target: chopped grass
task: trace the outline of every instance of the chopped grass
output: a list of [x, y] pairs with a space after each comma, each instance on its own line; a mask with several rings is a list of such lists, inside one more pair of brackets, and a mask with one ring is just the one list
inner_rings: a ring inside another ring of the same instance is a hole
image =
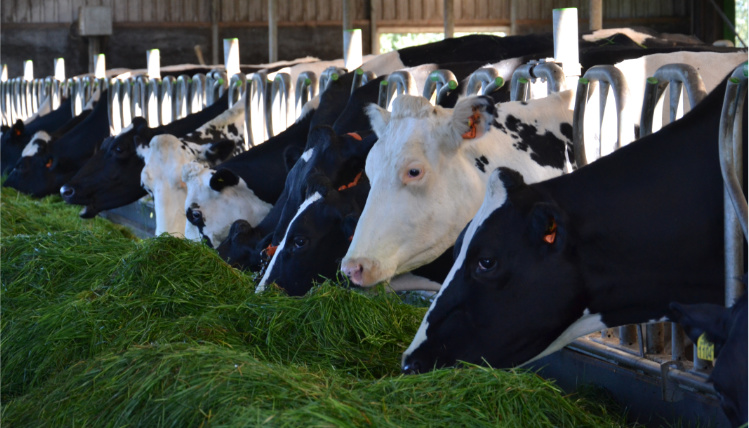
[[505, 371], [474, 367], [444, 370], [417, 376], [399, 376], [400, 355], [413, 337], [426, 309], [403, 303], [398, 296], [378, 290], [374, 292], [351, 291], [337, 281], [323, 283], [303, 298], [290, 298], [278, 289], [255, 295], [253, 277], [229, 267], [207, 246], [167, 236], [138, 241], [114, 225], [92, 225], [52, 198], [36, 201], [2, 190], [2, 236], [0, 240], [2, 300], [0, 323], [2, 420], [10, 426], [258, 426], [362, 426], [621, 426], [624, 417], [589, 399], [563, 395], [554, 384], [526, 371]]

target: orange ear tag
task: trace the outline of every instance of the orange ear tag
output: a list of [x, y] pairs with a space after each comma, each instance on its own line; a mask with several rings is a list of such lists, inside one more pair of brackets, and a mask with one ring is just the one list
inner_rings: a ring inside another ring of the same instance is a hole
[[362, 137], [359, 134], [355, 132], [347, 133], [347, 135], [351, 136], [353, 138], [358, 141], [362, 141]]
[[476, 138], [477, 134], [476, 123], [479, 122], [481, 112], [475, 110], [473, 114], [468, 120], [469, 131], [461, 135], [463, 139], [472, 139]]
[[49, 159], [45, 165], [45, 167], [49, 169], [49, 167], [50, 169], [53, 163], [53, 160], [51, 159]]
[[270, 257], [273, 257], [278, 247], [278, 246], [269, 245], [265, 250], [266, 254]]
[[551, 221], [551, 225], [549, 226], [543, 239], [549, 244], [553, 244], [555, 241], [557, 226], [557, 225], [553, 218]]
[[18, 129], [17, 130], [16, 128], [14, 132], [15, 136], [20, 136], [22, 135], [22, 131]]
[[355, 177], [352, 182], [346, 185], [343, 185], [338, 188], [338, 191], [342, 191], [349, 188], [356, 186], [360, 180], [362, 176], [363, 171], [360, 171]]

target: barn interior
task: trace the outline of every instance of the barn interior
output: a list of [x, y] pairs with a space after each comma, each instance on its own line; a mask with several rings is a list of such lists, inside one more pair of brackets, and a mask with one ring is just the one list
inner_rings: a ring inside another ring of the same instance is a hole
[[[3, 82], [41, 79], [61, 73], [62, 78], [87, 75], [91, 84], [114, 86], [113, 75], [128, 80], [127, 70], [156, 69], [187, 64], [221, 69], [223, 74], [207, 74], [206, 88], [215, 85], [215, 94], [205, 93], [204, 103], [228, 92], [231, 106], [250, 90], [253, 73], [232, 81], [231, 70], [254, 66], [313, 57], [323, 61], [355, 58], [348, 72], [360, 66], [364, 57], [469, 34], [525, 35], [551, 32], [559, 10], [576, 8], [577, 33], [625, 27], [690, 43], [744, 47], [749, 39], [747, 0], [451, 0], [119, 0], [7, 0], [0, 3], [0, 59]], [[640, 324], [608, 329], [575, 341], [561, 350], [523, 367], [554, 383], [566, 393], [575, 394], [589, 386], [618, 403], [628, 426], [731, 426], [721, 409], [719, 394], [708, 380], [713, 364], [698, 358], [698, 347], [676, 345], [684, 334], [673, 322], [651, 327]], [[147, 199], [105, 212], [101, 215], [145, 240], [156, 231], [153, 203]], [[250, 130], [250, 117], [244, 118], [250, 147], [284, 131], [300, 115], [300, 107], [293, 118], [293, 99], [288, 118], [278, 125], [268, 122], [260, 133]], [[37, 390], [3, 390], [3, 402], [18, 400], [14, 412], [27, 412], [19, 421], [32, 425], [40, 420], [29, 418], [28, 402]], [[11, 245], [20, 245], [18, 236], [10, 238], [1, 231], [4, 267], [0, 277], [17, 279]], [[3, 101], [3, 124], [12, 125], [15, 119], [31, 117], [42, 103], [28, 104], [28, 110], [15, 112], [15, 104]], [[745, 272], [745, 242], [736, 223], [734, 229], [735, 272]], [[370, 422], [362, 409], [364, 419], [323, 417], [314, 420], [337, 427]], [[273, 424], [273, 415], [262, 413], [249, 425]], [[746, 289], [746, 283], [733, 279], [732, 298]], [[188, 422], [209, 424], [212, 416], [201, 411], [197, 417]], [[348, 70], [335, 67], [323, 75], [329, 80]], [[128, 126], [123, 115], [111, 129], [121, 131]], [[304, 415], [288, 424], [301, 424], [316, 415]], [[150, 126], [169, 122], [157, 113]], [[448, 86], [448, 78], [432, 89], [437, 93]], [[116, 423], [140, 423], [123, 417]], [[536, 90], [522, 88], [528, 98]], [[177, 119], [180, 113], [170, 113], [170, 118]], [[141, 114], [151, 114], [144, 105]], [[661, 342], [648, 341], [655, 335]], [[443, 424], [437, 419], [426, 424]], [[195, 254], [209, 251], [201, 247]], [[196, 359], [212, 357], [206, 353]]]

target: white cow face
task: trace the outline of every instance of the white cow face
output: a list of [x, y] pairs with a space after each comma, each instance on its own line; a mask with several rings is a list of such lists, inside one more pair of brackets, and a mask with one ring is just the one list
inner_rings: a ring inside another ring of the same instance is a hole
[[473, 152], [472, 144], [463, 144], [463, 134], [473, 131], [472, 137], [480, 139], [488, 130], [493, 119], [494, 105], [490, 99], [482, 97], [469, 97], [459, 102], [453, 110], [433, 106], [421, 97], [401, 96], [394, 101], [392, 114], [374, 105], [368, 109], [371, 124], [379, 139], [369, 153], [366, 163], [366, 172], [373, 186], [343, 266], [343, 272], [356, 271], [356, 264], [361, 266], [362, 276], [350, 275], [353, 281], [360, 285], [369, 286], [403, 272], [412, 270], [433, 260], [451, 245], [448, 238], [444, 243], [440, 236], [456, 236], [465, 224], [453, 225], [455, 217], [470, 219], [478, 207], [470, 195], [483, 190], [483, 179], [477, 174], [466, 174], [462, 171], [477, 170], [474, 159], [483, 155], [465, 156], [465, 152]]
[[163, 134], [153, 138], [147, 147], [138, 148], [138, 154], [143, 158], [145, 165], [141, 173], [141, 184], [153, 198], [156, 221], [156, 235], [168, 233], [197, 241], [200, 237], [196, 228], [186, 222], [184, 207], [188, 189], [182, 179], [182, 166], [192, 161], [215, 164], [218, 159], [226, 159], [234, 150], [235, 142], [225, 140], [210, 144], [201, 144], [189, 143], [168, 134]]
[[254, 191], [248, 188], [244, 180], [232, 172], [226, 169], [215, 170], [197, 162], [191, 162], [183, 167], [182, 177], [187, 187], [187, 196], [183, 207], [183, 211], [191, 224], [199, 230], [200, 239], [204, 240], [215, 248], [227, 237], [232, 224], [237, 220], [242, 219], [248, 221], [254, 228], [268, 213], [273, 205], [263, 201], [255, 195]]
[[572, 93], [566, 92], [535, 101], [504, 103], [496, 109], [491, 98], [474, 96], [461, 99], [453, 109], [434, 107], [421, 97], [401, 96], [394, 101], [392, 114], [376, 106], [369, 106], [370, 122], [379, 139], [370, 152], [366, 162], [366, 171], [371, 183], [371, 190], [348, 252], [342, 262], [342, 269], [356, 285], [369, 286], [417, 268], [434, 260], [452, 245], [460, 232], [477, 211], [481, 203], [490, 172], [499, 166], [507, 166], [519, 171], [526, 181], [530, 183], [560, 175], [568, 165], [565, 160], [571, 159], [572, 115]]

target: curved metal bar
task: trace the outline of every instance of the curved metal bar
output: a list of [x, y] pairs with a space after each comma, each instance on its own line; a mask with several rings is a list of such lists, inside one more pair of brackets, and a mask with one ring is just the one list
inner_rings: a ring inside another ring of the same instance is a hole
[[386, 78], [380, 82], [378, 94], [378, 99], [377, 104], [382, 108], [387, 108], [388, 102], [387, 103], [388, 97], [388, 89], [389, 83]]
[[155, 78], [149, 78], [147, 85], [145, 96], [146, 96], [146, 101], [145, 105], [147, 114], [146, 118], [150, 127], [154, 127], [158, 126], [162, 123], [160, 115], [161, 109], [161, 98], [160, 94], [161, 90], [161, 79], [157, 77]]
[[263, 70], [248, 75], [246, 87], [245, 100], [245, 125], [247, 129], [248, 137], [247, 141], [251, 147], [265, 141], [268, 138], [267, 121], [268, 102], [270, 89], [268, 84], [267, 71]]
[[[590, 85], [600, 84], [599, 113], [599, 135], [602, 128], [606, 102], [609, 88], [613, 89], [616, 112], [617, 139], [614, 149], [618, 149], [622, 146], [624, 126], [634, 126], [624, 123], [624, 113], [628, 99], [628, 89], [625, 78], [620, 70], [613, 66], [592, 66], [579, 81], [577, 91], [573, 116], [573, 138], [576, 166], [578, 168], [585, 166], [588, 162], [585, 149], [584, 122], [586, 107], [594, 88]], [[600, 148], [601, 141], [599, 139], [598, 143]]]
[[164, 76], [161, 81], [161, 88], [159, 104], [160, 106], [159, 110], [160, 112], [162, 126], [168, 124], [178, 119], [178, 110], [176, 104], [176, 78], [173, 76]]
[[361, 68], [357, 68], [354, 73], [354, 78], [352, 84], [351, 92], [353, 93], [357, 88], [375, 79], [377, 75], [373, 71], [369, 71], [365, 72]]
[[291, 80], [290, 74], [285, 72], [278, 72], [275, 76], [271, 85], [270, 105], [266, 117], [268, 121], [267, 124], [269, 136], [274, 136], [286, 129], [290, 123], [289, 119], [291, 115], [289, 104]]
[[175, 85], [175, 102], [176, 118], [180, 119], [185, 117], [191, 113], [191, 91], [192, 87], [191, 83], [192, 79], [187, 75], [184, 74], [177, 77]]
[[724, 102], [722, 107], [719, 134], [720, 160], [721, 172], [724, 183], [724, 235], [725, 257], [725, 306], [731, 306], [739, 296], [745, 293], [745, 286], [741, 280], [744, 272], [744, 264], [746, 257], [744, 253], [744, 242], [747, 237], [747, 218], [749, 211], [742, 187], [741, 182], [745, 168], [743, 148], [743, 120], [745, 120], [744, 104], [747, 97], [747, 66], [745, 62], [735, 69], [727, 84]]
[[511, 101], [527, 101], [530, 97], [530, 81], [533, 79], [531, 70], [534, 64], [523, 64], [515, 69], [512, 75], [511, 84]]
[[190, 104], [189, 108], [192, 114], [201, 111], [206, 105], [206, 91], [208, 78], [205, 74], [197, 73], [191, 78]]
[[400, 70], [389, 74], [387, 79], [388, 83], [387, 88], [387, 106], [389, 106], [394, 98], [398, 95], [403, 94], [416, 95], [415, 81], [412, 75], [408, 71]]
[[344, 68], [333, 66], [327, 68], [320, 74], [319, 81], [319, 92], [323, 92], [328, 86], [331, 82], [338, 80], [339, 77], [348, 71]]
[[702, 100], [707, 94], [701, 77], [695, 68], [687, 64], [667, 64], [656, 70], [653, 77], [657, 82], [649, 78], [643, 102], [640, 124], [640, 138], [653, 132], [656, 111], [661, 111], [663, 102], [662, 97], [667, 86], [671, 85], [669, 105], [669, 117], [672, 122], [682, 115], [682, 105], [681, 94], [682, 85], [686, 90], [690, 103], [691, 108]]
[[[500, 87], [504, 84], [504, 80], [499, 76], [499, 72], [493, 67], [483, 67], [473, 72], [470, 75], [466, 90], [465, 95], [474, 95], [478, 94], [485, 95], [492, 92]], [[491, 85], [494, 85], [491, 91], [487, 91]], [[500, 81], [496, 81], [499, 77]]]
[[245, 92], [246, 79], [246, 75], [243, 73], [238, 73], [231, 76], [229, 80], [228, 88], [229, 96], [228, 104], [230, 108], [241, 99], [242, 94]]
[[[438, 105], [444, 96], [451, 90], [457, 89], [457, 79], [454, 74], [450, 70], [440, 69], [431, 72], [425, 83], [422, 94], [426, 99], [431, 101], [433, 95], [436, 93], [434, 104]], [[443, 87], [448, 89], [443, 91]]]
[[132, 80], [131, 105], [131, 118], [140, 117], [147, 117], [147, 103], [148, 77], [144, 75], [138, 75], [133, 82]]
[[115, 135], [119, 134], [122, 128], [120, 99], [119, 92], [121, 88], [117, 79], [113, 79], [108, 82], [107, 103], [107, 112], [111, 135]]
[[548, 92], [559, 92], [565, 88], [566, 82], [564, 71], [559, 65], [549, 62], [543, 62], [545, 63], [540, 63], [534, 66], [532, 70], [534, 76], [538, 78], [545, 79], [547, 83]]
[[295, 87], [295, 109], [297, 118], [300, 115], [303, 107], [308, 101], [316, 96], [318, 92], [318, 82], [316, 74], [311, 71], [304, 71], [298, 75]]

